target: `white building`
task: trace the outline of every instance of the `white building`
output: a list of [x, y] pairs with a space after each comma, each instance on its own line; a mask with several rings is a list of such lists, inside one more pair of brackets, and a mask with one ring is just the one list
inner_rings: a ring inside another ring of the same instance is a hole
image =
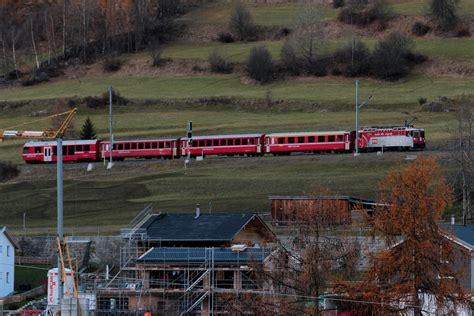
[[14, 275], [15, 253], [16, 245], [13, 240], [8, 234], [5, 226], [0, 226], [0, 298], [6, 296], [10, 294], [14, 291]]

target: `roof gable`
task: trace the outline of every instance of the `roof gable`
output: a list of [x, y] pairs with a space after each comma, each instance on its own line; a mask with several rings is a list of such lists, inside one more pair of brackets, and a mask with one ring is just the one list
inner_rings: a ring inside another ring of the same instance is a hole
[[15, 249], [19, 249], [18, 245], [16, 243], [8, 233], [6, 227], [4, 226], [0, 226], [0, 234], [4, 234], [7, 239], [15, 248]]
[[244, 213], [223, 213], [210, 215], [203, 214], [196, 218], [195, 214], [158, 214], [153, 216], [140, 227], [146, 230], [147, 240], [174, 241], [230, 241], [252, 220], [256, 218], [256, 214]]
[[442, 224], [441, 227], [444, 231], [454, 236], [461, 244], [467, 248], [470, 248], [470, 250], [474, 250], [474, 227], [473, 225], [469, 225], [465, 226], [460, 224]]

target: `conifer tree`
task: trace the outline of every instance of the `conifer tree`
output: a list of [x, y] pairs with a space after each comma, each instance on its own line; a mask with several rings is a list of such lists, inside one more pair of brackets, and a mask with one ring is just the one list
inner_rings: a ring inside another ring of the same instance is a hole
[[81, 139], [83, 140], [90, 139], [96, 139], [96, 133], [95, 128], [90, 118], [88, 116], [87, 118], [84, 122], [80, 135]]

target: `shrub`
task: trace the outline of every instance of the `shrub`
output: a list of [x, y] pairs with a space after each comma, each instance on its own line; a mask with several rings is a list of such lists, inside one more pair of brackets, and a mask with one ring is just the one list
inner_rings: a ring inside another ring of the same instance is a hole
[[235, 40], [231, 33], [227, 32], [221, 32], [218, 34], [217, 41], [224, 43], [231, 43], [235, 42]]
[[253, 22], [249, 9], [241, 2], [237, 1], [234, 7], [230, 17], [229, 26], [230, 30], [237, 36], [240, 41], [247, 40], [245, 41], [251, 40], [254, 38], [256, 31], [256, 27]]
[[250, 52], [249, 56], [247, 60], [247, 73], [249, 77], [262, 83], [268, 82], [272, 79], [273, 71], [273, 64], [271, 55], [269, 51], [264, 47], [253, 47]]
[[437, 23], [439, 28], [444, 31], [448, 31], [453, 30], [456, 25], [457, 25], [458, 19], [457, 13], [456, 13], [459, 1], [460, 0], [431, 0], [430, 5], [430, 11], [432, 16]]
[[287, 72], [293, 75], [298, 75], [301, 73], [302, 69], [301, 65], [301, 61], [298, 57], [295, 51], [294, 46], [290, 41], [285, 41], [284, 45], [282, 47], [280, 55], [280, 58], [283, 69]]
[[18, 168], [14, 165], [9, 162], [6, 162], [0, 161], [0, 182], [9, 180], [18, 176], [20, 172]]
[[463, 27], [459, 27], [456, 31], [456, 37], [467, 37], [471, 36], [471, 33], [469, 29], [469, 26], [461, 26]]
[[412, 29], [412, 33], [416, 36], [423, 36], [428, 33], [431, 29], [430, 26], [427, 25], [421, 22], [417, 22], [413, 25]]
[[152, 66], [154, 67], [158, 67], [163, 64], [162, 53], [162, 52], [161, 48], [156, 48], [151, 51], [152, 62]]
[[398, 33], [392, 33], [383, 40], [378, 43], [374, 51], [371, 62], [372, 66], [372, 73], [378, 78], [385, 80], [396, 80], [407, 75], [409, 72], [409, 63], [405, 56], [412, 53], [414, 42], [410, 39]]
[[349, 77], [358, 76], [368, 75], [370, 72], [370, 52], [366, 45], [361, 41], [357, 39], [351, 41], [344, 46], [340, 49], [336, 51], [335, 55], [335, 59], [336, 63], [340, 65], [342, 74]]
[[353, 24], [361, 26], [365, 26], [370, 24], [376, 21], [380, 22], [382, 26], [391, 19], [393, 15], [390, 9], [386, 4], [384, 0], [353, 0], [339, 12], [338, 19], [342, 22], [349, 24]]
[[109, 57], [105, 59], [103, 65], [103, 70], [107, 72], [114, 72], [120, 70], [123, 64], [123, 62], [120, 58], [114, 57]]
[[420, 106], [427, 103], [428, 101], [426, 97], [419, 97], [418, 100], [418, 102]]
[[[89, 96], [84, 98], [84, 101], [87, 107], [92, 108], [97, 108], [104, 107], [109, 104], [109, 92], [107, 91], [100, 96]], [[129, 100], [126, 98], [121, 96], [119, 92], [115, 90], [112, 90], [112, 100], [113, 104], [123, 106], [128, 104]]]
[[407, 61], [409, 65], [417, 65], [422, 63], [426, 61], [427, 60], [427, 56], [424, 55], [419, 53], [418, 53], [409, 52], [404, 55], [405, 60]]
[[214, 49], [210, 54], [208, 57], [208, 61], [211, 67], [211, 71], [213, 72], [220, 73], [231, 73], [233, 69], [234, 65], [224, 57], [220, 55], [217, 49]]
[[333, 8], [337, 9], [338, 8], [343, 7], [345, 4], [345, 0], [333, 0], [332, 3]]

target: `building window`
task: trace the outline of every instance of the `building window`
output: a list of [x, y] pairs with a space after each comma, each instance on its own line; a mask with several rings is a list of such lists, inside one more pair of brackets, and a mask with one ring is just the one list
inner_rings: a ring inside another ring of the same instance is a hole
[[9, 258], [10, 254], [10, 247], [11, 246], [7, 245], [6, 250], [6, 254]]
[[2, 272], [0, 270], [0, 281], [2, 281], [3, 275], [2, 277]]
[[8, 272], [6, 272], [6, 283], [9, 284], [10, 282], [10, 273]]
[[0, 245], [0, 254], [4, 253], [3, 252], [3, 247], [4, 246]]

